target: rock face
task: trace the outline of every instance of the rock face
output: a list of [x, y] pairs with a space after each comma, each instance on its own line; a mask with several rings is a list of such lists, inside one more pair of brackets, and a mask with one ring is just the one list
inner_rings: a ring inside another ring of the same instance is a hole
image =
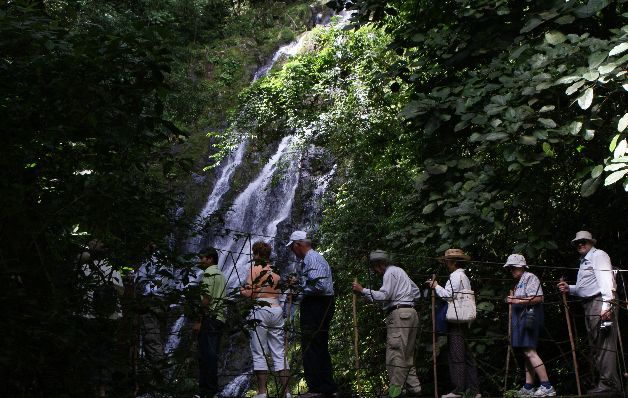
[[[262, 240], [271, 244], [273, 248], [272, 262], [280, 268], [283, 277], [296, 271], [296, 260], [286, 245], [291, 232], [298, 229], [314, 234], [320, 222], [325, 193], [335, 173], [334, 159], [321, 147], [299, 143], [297, 137], [288, 134], [274, 143], [264, 145], [245, 139], [232, 154], [226, 158], [210, 177], [213, 182], [212, 188], [198, 217], [195, 229], [185, 244], [187, 251], [193, 253], [208, 245], [218, 249], [221, 257], [219, 265], [228, 280], [228, 292], [236, 292], [244, 282], [250, 266], [250, 247], [255, 241]], [[220, 362], [221, 376], [219, 382], [224, 388], [220, 396], [243, 396], [252, 381], [252, 365], [246, 321], [247, 309], [236, 293], [232, 295]], [[276, 55], [254, 75], [256, 79], [264, 76], [278, 60], [296, 53], [294, 49], [299, 47], [298, 41], [279, 49]], [[321, 5], [312, 5], [312, 24], [327, 23], [332, 14]], [[292, 365], [298, 358], [289, 358]]]

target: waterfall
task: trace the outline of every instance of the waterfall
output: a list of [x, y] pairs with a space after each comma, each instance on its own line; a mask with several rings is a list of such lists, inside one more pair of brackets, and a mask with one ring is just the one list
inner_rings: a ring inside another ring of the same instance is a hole
[[[277, 225], [290, 215], [292, 204], [299, 179], [298, 168], [298, 158], [292, 149], [293, 136], [286, 136], [281, 140], [275, 153], [270, 159], [259, 174], [235, 200], [230, 211], [225, 219], [224, 229], [231, 232], [216, 238], [212, 245], [222, 254], [220, 266], [227, 279], [228, 290], [236, 288], [244, 284], [249, 265], [249, 248], [242, 245], [248, 244], [241, 239], [234, 239], [234, 233], [253, 234], [252, 240], [262, 239], [267, 241], [273, 238], [277, 230]], [[244, 253], [237, 258], [240, 252]]]
[[[291, 219], [296, 194], [303, 179], [307, 180], [309, 196], [301, 194], [299, 201], [304, 208], [302, 219], [295, 224], [314, 228], [320, 215], [320, 203], [329, 183], [335, 172], [335, 166], [321, 173], [320, 169], [311, 175], [300, 168], [310, 166], [297, 143], [297, 137], [290, 135], [281, 139], [271, 157], [243, 191], [237, 195], [229, 210], [224, 216], [223, 235], [204, 234], [202, 227], [206, 220], [225, 204], [223, 199], [231, 189], [233, 178], [237, 170], [243, 166], [249, 144], [245, 138], [215, 171], [216, 180], [202, 210], [196, 220], [196, 226], [186, 244], [187, 253], [197, 253], [205, 243], [214, 247], [220, 252], [220, 267], [226, 278], [228, 291], [232, 291], [243, 284], [250, 265], [249, 247], [255, 240], [274, 241], [279, 229], [286, 227], [286, 221]], [[230, 376], [221, 376], [221, 383], [226, 383], [219, 397], [242, 397], [249, 387], [251, 379], [250, 364], [247, 340], [236, 342], [239, 332], [227, 338], [229, 346], [221, 355], [222, 373], [240, 374], [234, 378]], [[270, 60], [255, 72], [253, 81], [266, 75], [280, 59], [295, 55], [303, 48], [308, 36], [307, 31], [293, 42], [279, 48]], [[171, 354], [179, 345], [181, 332], [185, 329], [186, 318], [182, 314], [170, 328], [170, 336], [165, 348], [166, 353]], [[348, 22], [351, 13], [341, 13], [337, 24], [342, 26]], [[288, 254], [287, 249], [276, 255], [286, 258]], [[274, 247], [282, 247], [279, 242], [275, 242]]]
[[210, 216], [220, 207], [222, 197], [229, 191], [231, 179], [238, 166], [242, 163], [243, 158], [247, 145], [247, 141], [243, 140], [239, 145], [236, 150], [229, 155], [224, 163], [220, 168], [220, 176], [216, 181], [203, 209], [197, 219], [193, 236], [188, 241], [186, 249], [190, 253], [198, 252], [203, 237], [200, 232], [205, 221]]

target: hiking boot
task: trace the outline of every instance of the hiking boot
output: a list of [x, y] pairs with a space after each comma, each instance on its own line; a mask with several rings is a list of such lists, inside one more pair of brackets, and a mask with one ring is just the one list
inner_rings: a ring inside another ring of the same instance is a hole
[[536, 391], [534, 394], [534, 397], [539, 397], [556, 396], [556, 392], [553, 386], [551, 386], [548, 388], [541, 385]]

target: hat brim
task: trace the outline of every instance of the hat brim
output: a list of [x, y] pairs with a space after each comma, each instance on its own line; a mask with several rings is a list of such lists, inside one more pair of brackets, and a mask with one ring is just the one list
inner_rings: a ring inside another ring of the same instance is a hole
[[590, 242], [595, 245], [597, 241], [596, 240], [596, 239], [579, 238], [575, 238], [571, 241], [571, 245], [574, 246], [575, 246], [577, 241], [584, 240], [586, 240]]
[[508, 264], [504, 264], [503, 268], [508, 268], [512, 267], [519, 268], [528, 268], [528, 265], [526, 264], [510, 264], [506, 263]]
[[471, 257], [467, 255], [457, 255], [455, 256], [442, 256], [437, 258], [437, 260], [441, 261], [450, 260], [460, 260], [467, 261], [471, 260]]

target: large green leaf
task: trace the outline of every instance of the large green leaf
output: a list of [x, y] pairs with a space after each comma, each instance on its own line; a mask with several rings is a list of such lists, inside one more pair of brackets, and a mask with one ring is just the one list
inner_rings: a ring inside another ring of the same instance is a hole
[[581, 187], [581, 195], [584, 197], [589, 197], [593, 195], [597, 190], [601, 182], [601, 177], [596, 177], [598, 178], [590, 178], [585, 181], [584, 182]]

